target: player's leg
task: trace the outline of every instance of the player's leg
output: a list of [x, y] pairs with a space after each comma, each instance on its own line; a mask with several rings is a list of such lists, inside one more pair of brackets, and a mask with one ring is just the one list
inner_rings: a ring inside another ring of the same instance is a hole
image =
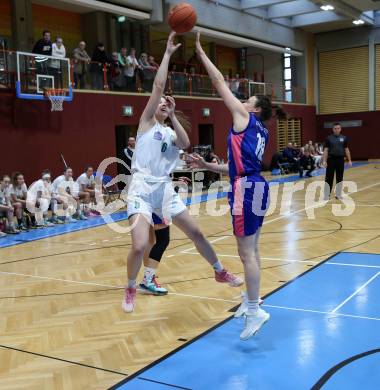
[[222, 283], [227, 283], [234, 288], [243, 284], [243, 280], [228, 271], [224, 269], [211, 245], [200, 230], [189, 213], [187, 209], [186, 209], [173, 218], [173, 223], [189, 237], [193, 242], [198, 251], [205, 260], [214, 268], [215, 274], [215, 280]]
[[267, 313], [259, 307], [259, 297], [261, 273], [260, 266], [260, 258], [258, 248], [258, 244], [259, 230], [253, 235], [241, 237], [236, 237], [238, 248], [238, 252], [244, 267], [246, 287], [247, 287], [247, 307], [245, 327], [240, 336], [241, 340], [246, 340], [251, 337], [254, 336], [261, 327], [269, 318], [269, 314]]
[[136, 295], [136, 281], [143, 259], [145, 252], [149, 246], [149, 237], [150, 223], [149, 218], [139, 213], [137, 214], [133, 214], [129, 219], [129, 223], [132, 228], [131, 232], [132, 246], [129, 252], [127, 260], [127, 278], [128, 276], [127, 286], [125, 292], [125, 298], [122, 306], [125, 312], [131, 312], [134, 310]]
[[155, 224], [153, 228], [150, 229], [150, 244], [144, 256], [144, 276], [143, 280], [140, 284], [140, 288], [146, 292], [155, 295], [165, 295], [169, 292], [157, 283], [156, 275], [157, 269], [164, 253], [170, 241], [170, 230], [169, 226], [162, 224]]

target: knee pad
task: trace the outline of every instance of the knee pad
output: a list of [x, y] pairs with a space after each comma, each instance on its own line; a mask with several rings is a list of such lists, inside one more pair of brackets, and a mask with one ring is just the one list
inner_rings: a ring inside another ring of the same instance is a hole
[[163, 254], [168, 246], [170, 241], [170, 236], [169, 225], [168, 227], [158, 230], [155, 231], [156, 241], [155, 245], [152, 248], [150, 252], [149, 257], [154, 260], [160, 262], [161, 258], [162, 258]]

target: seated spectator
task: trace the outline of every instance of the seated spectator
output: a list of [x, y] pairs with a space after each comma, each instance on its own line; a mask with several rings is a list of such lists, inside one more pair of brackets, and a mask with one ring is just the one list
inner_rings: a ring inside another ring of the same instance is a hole
[[298, 143], [294, 143], [293, 146], [293, 153], [294, 157], [298, 158], [299, 157], [300, 149], [297, 144]]
[[5, 232], [1, 232], [0, 237], [4, 237], [7, 234], [18, 234], [20, 231], [15, 227], [14, 220], [14, 214], [15, 210], [19, 218], [19, 212], [20, 208], [15, 209], [11, 204], [11, 199], [9, 189], [11, 183], [11, 179], [8, 175], [4, 175], [0, 182], [0, 218], [6, 218], [7, 224], [5, 230]]
[[155, 58], [154, 57], [150, 55], [148, 58], [148, 61], [151, 67], [153, 67], [156, 72], [159, 68], [159, 64], [155, 62]]
[[73, 65], [74, 81], [74, 87], [82, 89], [85, 87], [85, 76], [87, 72], [87, 67], [91, 60], [85, 49], [87, 44], [83, 41], [80, 41], [78, 47], [74, 49], [73, 54], [73, 59], [74, 67]]
[[240, 88], [240, 75], [238, 74], [236, 74], [234, 79], [232, 79], [230, 83], [231, 87], [230, 88], [232, 92], [235, 96], [235, 97], [240, 98], [239, 90]]
[[[89, 205], [90, 202], [96, 204], [96, 197], [95, 180], [93, 167], [90, 165], [85, 168], [85, 172], [78, 177], [76, 181], [79, 186], [79, 196], [85, 205]], [[98, 215], [93, 213], [91, 214]]]
[[295, 157], [295, 153], [294, 150], [293, 145], [290, 141], [287, 146], [283, 151], [283, 157], [286, 163], [287, 162], [289, 165], [289, 170], [293, 172], [297, 172], [299, 170], [298, 163], [298, 157]]
[[[18, 223], [17, 230], [28, 230], [28, 225], [29, 225], [26, 221], [24, 217], [24, 212], [27, 212], [26, 203], [28, 189], [25, 183], [24, 176], [19, 172], [15, 172], [12, 176], [12, 183], [9, 188], [9, 192], [11, 199], [12, 205], [16, 211], [16, 215]], [[31, 224], [35, 223], [34, 215], [30, 215], [30, 220]]]
[[52, 193], [51, 174], [49, 170], [44, 170], [42, 173], [41, 178], [35, 182], [31, 185], [28, 191], [26, 203], [29, 212], [35, 215], [35, 221], [36, 225], [34, 227], [38, 228], [49, 227], [55, 226], [48, 219], [48, 210], [51, 204], [52, 197]]
[[323, 155], [324, 150], [323, 145], [322, 143], [316, 143], [315, 142], [314, 147], [318, 155]]
[[227, 85], [230, 90], [231, 88], [231, 81], [228, 74], [227, 73], [224, 77], [226, 85]]
[[109, 74], [109, 89], [112, 90], [121, 90], [122, 86], [122, 69], [123, 69], [118, 59], [118, 53], [113, 51], [110, 63]]
[[200, 85], [200, 77], [195, 72], [195, 68], [193, 67], [190, 68], [190, 73], [189, 75], [191, 79], [191, 89], [193, 94], [198, 94]]
[[146, 53], [142, 53], [140, 56], [138, 63], [139, 63], [140, 70], [139, 75], [140, 73], [140, 78], [142, 83], [142, 87], [144, 91], [152, 91], [152, 88], [155, 75], [155, 68], [150, 65], [148, 60], [148, 56]]
[[[63, 174], [59, 176], [53, 181], [52, 185], [53, 189], [52, 206], [52, 217], [51, 222], [56, 223], [62, 223], [57, 216], [57, 204], [61, 205], [64, 211], [65, 221], [70, 223], [77, 222], [76, 219], [81, 220], [88, 220], [82, 213], [80, 207], [79, 191], [79, 187], [77, 183], [73, 180], [73, 171], [70, 167], [66, 167]], [[69, 209], [75, 206], [75, 214], [76, 220], [72, 216], [73, 212]]]
[[138, 70], [140, 67], [138, 62], [136, 58], [136, 52], [135, 48], [131, 48], [130, 50], [130, 54], [127, 56], [126, 60], [126, 64], [124, 70], [124, 74], [126, 87], [127, 91], [131, 92], [135, 92], [136, 90], [136, 74]]
[[308, 150], [307, 149], [301, 157], [299, 163], [299, 174], [302, 179], [303, 175], [303, 174], [306, 169], [306, 174], [307, 178], [312, 176], [311, 174], [312, 172], [315, 168], [315, 163], [313, 158]]
[[96, 46], [93, 53], [90, 66], [91, 80], [92, 88], [96, 90], [103, 90], [105, 85], [104, 74], [104, 68], [107, 64], [108, 60], [105, 50], [104, 44], [99, 42]]
[[[64, 88], [63, 87], [63, 83], [61, 65], [61, 60], [57, 59], [58, 60], [52, 59], [50, 65], [50, 66], [53, 71], [53, 75], [55, 79], [55, 88], [60, 89]], [[56, 40], [52, 45], [52, 56], [57, 58], [65, 58], [66, 56], [66, 50], [63, 44], [63, 41], [61, 37], [57, 36]]]

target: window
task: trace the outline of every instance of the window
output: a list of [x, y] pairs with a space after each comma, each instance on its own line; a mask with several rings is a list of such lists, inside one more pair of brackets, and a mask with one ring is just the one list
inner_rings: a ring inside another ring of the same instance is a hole
[[292, 80], [291, 55], [288, 53], [284, 53], [283, 62], [283, 70], [285, 87], [285, 91], [284, 96], [286, 101], [291, 102], [292, 100]]
[[277, 150], [281, 152], [286, 147], [289, 142], [296, 143], [299, 149], [302, 140], [301, 137], [302, 130], [301, 123], [301, 119], [297, 118], [290, 118], [287, 120], [277, 120]]

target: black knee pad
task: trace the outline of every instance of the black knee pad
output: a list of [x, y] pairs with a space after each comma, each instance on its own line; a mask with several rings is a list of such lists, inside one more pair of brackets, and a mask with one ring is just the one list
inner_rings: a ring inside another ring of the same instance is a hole
[[156, 242], [154, 246], [152, 248], [150, 252], [149, 257], [154, 260], [160, 262], [161, 259], [165, 251], [169, 244], [170, 240], [169, 226], [165, 228], [158, 230], [155, 231]]

